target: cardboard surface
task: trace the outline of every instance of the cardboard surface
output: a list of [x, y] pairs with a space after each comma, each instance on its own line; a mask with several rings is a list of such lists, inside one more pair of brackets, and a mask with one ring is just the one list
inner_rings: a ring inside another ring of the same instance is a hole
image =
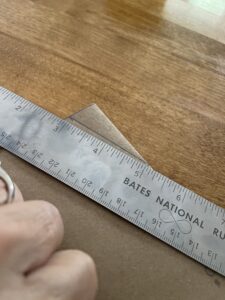
[[[100, 287], [97, 300], [144, 300], [205, 299], [225, 299], [225, 279], [170, 247], [124, 220], [82, 195], [0, 148], [0, 158], [5, 168], [10, 174], [20, 187], [26, 199], [45, 199], [57, 206], [62, 214], [65, 225], [65, 236], [62, 248], [77, 248], [85, 251], [92, 255], [97, 265]], [[139, 155], [96, 105], [94, 105], [72, 116], [71, 121], [76, 120], [109, 139], [113, 141], [137, 156]]]

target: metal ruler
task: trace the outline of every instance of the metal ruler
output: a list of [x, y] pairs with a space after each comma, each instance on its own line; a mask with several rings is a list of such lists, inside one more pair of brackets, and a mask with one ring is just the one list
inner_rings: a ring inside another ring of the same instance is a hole
[[75, 126], [17, 95], [3, 88], [0, 88], [0, 146], [47, 173], [110, 210], [149, 233], [206, 266], [225, 276], [225, 210], [210, 202], [152, 169], [149, 165], [93, 133]]

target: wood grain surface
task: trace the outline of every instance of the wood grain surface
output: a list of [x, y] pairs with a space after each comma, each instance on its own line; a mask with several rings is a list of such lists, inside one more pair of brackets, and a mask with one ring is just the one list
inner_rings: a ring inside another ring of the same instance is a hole
[[5, 87], [27, 98], [60, 116], [65, 117], [95, 101], [149, 163], [152, 167], [203, 196], [225, 207], [225, 0], [219, 0], [166, 0], [141, 0], [137, 1], [127, 0], [32, 0], [0, 0], [0, 85]]

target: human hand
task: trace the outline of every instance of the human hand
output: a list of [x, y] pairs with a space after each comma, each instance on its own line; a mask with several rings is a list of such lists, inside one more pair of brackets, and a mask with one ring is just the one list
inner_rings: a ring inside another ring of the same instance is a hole
[[[55, 251], [62, 241], [64, 231], [61, 217], [57, 209], [50, 203], [43, 201], [32, 201], [24, 202], [22, 194], [16, 186], [16, 195], [14, 203], [6, 205], [0, 206], [0, 300], [51, 300], [55, 299], [60, 300], [93, 300], [95, 296], [97, 284], [97, 279], [95, 267], [93, 260], [86, 254], [77, 250]], [[0, 204], [6, 195], [6, 191], [3, 182], [0, 181]]]

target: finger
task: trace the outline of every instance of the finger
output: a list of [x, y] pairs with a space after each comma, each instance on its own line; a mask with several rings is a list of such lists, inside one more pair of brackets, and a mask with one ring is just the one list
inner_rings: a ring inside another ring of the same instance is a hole
[[65, 251], [60, 251], [55, 253], [49, 260], [46, 265], [28, 275], [27, 282], [32, 289], [37, 291], [42, 294], [37, 299], [47, 299], [47, 298], [63, 300], [93, 300], [95, 296], [97, 288], [97, 278], [95, 265], [92, 259], [86, 254], [80, 251], [74, 250], [69, 250]]
[[63, 225], [61, 217], [57, 209], [50, 203], [43, 201], [27, 201], [29, 202], [16, 203], [13, 205], [6, 205], [0, 208], [0, 238], [1, 244], [0, 251], [3, 251], [0, 254], [1, 259], [0, 264], [8, 266], [18, 272], [24, 273], [45, 263], [61, 242], [63, 235]]
[[[4, 183], [1, 179], [0, 181], [0, 203], [1, 203], [5, 200], [7, 196], [7, 191]], [[15, 184], [15, 197], [13, 202], [21, 202], [23, 201], [23, 197], [21, 192], [17, 186]]]

